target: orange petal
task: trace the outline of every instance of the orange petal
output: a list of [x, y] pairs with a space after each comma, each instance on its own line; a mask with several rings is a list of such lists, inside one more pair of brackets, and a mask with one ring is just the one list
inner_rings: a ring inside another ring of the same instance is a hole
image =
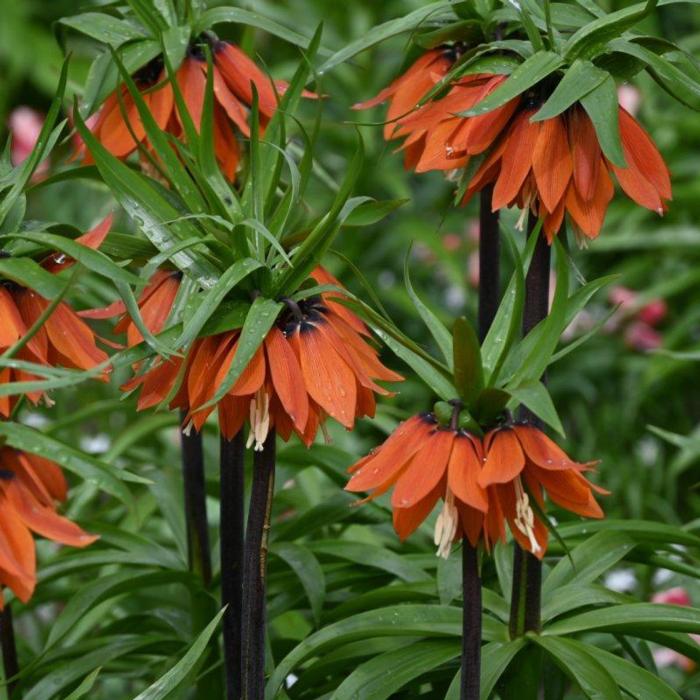
[[573, 169], [573, 177], [576, 189], [581, 200], [588, 201], [593, 198], [597, 190], [599, 173], [603, 165], [601, 155], [601, 151], [593, 125], [587, 114], [581, 108], [574, 108], [571, 112], [569, 118], [569, 138], [572, 149]]
[[417, 529], [432, 511], [440, 495], [442, 488], [442, 484], [438, 483], [434, 489], [420, 501], [411, 507], [405, 508], [393, 508], [393, 522], [394, 528], [401, 540], [404, 540]]
[[370, 491], [391, 480], [413, 456], [423, 444], [430, 432], [434, 431], [436, 427], [436, 422], [427, 416], [422, 415], [412, 417], [400, 425], [378, 449], [348, 469], [354, 472], [353, 476], [345, 487], [346, 491], [357, 492]]
[[614, 194], [614, 188], [611, 179], [605, 167], [599, 167], [597, 180], [594, 184], [595, 190], [591, 198], [587, 201], [580, 195], [577, 187], [570, 185], [566, 196], [566, 208], [574, 222], [583, 234], [592, 239], [598, 236], [603, 225], [608, 205]]
[[90, 535], [69, 520], [58, 515], [52, 508], [41, 505], [35, 500], [14, 481], [8, 485], [7, 492], [8, 499], [18, 515], [29, 529], [53, 541], [68, 545], [79, 547], [84, 547], [95, 541], [98, 537]]
[[532, 158], [533, 171], [537, 185], [539, 196], [548, 212], [553, 212], [561, 200], [573, 174], [573, 166], [566, 128], [563, 119], [558, 117], [542, 121], [539, 134]]
[[276, 393], [284, 409], [298, 430], [303, 431], [307, 423], [309, 412], [309, 402], [300, 365], [294, 352], [281, 331], [274, 326], [265, 338], [265, 346], [272, 382]]
[[620, 131], [625, 158], [629, 167], [635, 169], [645, 177], [653, 186], [662, 200], [669, 200], [672, 196], [670, 177], [668, 169], [662, 157], [650, 136], [636, 120], [624, 109], [620, 107], [619, 114]]
[[319, 332], [313, 324], [308, 324], [293, 333], [291, 340], [298, 349], [298, 355], [308, 393], [327, 413], [348, 429], [351, 429], [354, 423], [357, 392], [355, 376], [351, 369]]
[[116, 157], [125, 157], [135, 150], [137, 146], [145, 137], [145, 131], [132, 97], [124, 88], [121, 103], [116, 96], [105, 113], [105, 117], [99, 129], [98, 138], [106, 150]]
[[446, 474], [455, 436], [454, 430], [437, 430], [429, 436], [397, 480], [391, 500], [392, 506], [396, 508], [409, 508], [415, 505], [429, 494]]
[[486, 491], [479, 485], [478, 480], [482, 466], [482, 462], [475, 450], [470, 438], [463, 435], [458, 435], [455, 440], [450, 457], [448, 468], [448, 486], [460, 502], [485, 513], [488, 509], [488, 503]]
[[16, 304], [10, 293], [4, 286], [0, 285], [0, 348], [7, 348], [11, 346], [25, 334], [27, 330]]
[[562, 449], [543, 432], [534, 426], [526, 424], [517, 424], [513, 429], [528, 460], [532, 462], [537, 466], [547, 470], [557, 471], [556, 470], [580, 469], [587, 468], [588, 464], [580, 464], [570, 459]]
[[494, 430], [486, 436], [485, 443], [487, 447], [486, 461], [478, 479], [479, 484], [484, 488], [494, 484], [506, 483], [516, 478], [521, 472], [525, 465], [525, 458], [519, 442], [514, 431], [508, 428]]
[[217, 102], [222, 106], [229, 118], [245, 136], [250, 136], [250, 131], [247, 120], [248, 116], [244, 108], [241, 103], [228, 88], [218, 68], [214, 65], [213, 82], [213, 87]]
[[540, 129], [540, 124], [536, 122], [529, 122], [534, 110], [529, 110], [520, 114], [505, 139], [506, 144], [501, 161], [500, 171], [494, 187], [492, 202], [492, 208], [496, 210], [507, 206], [515, 199], [527, 176], [530, 171], [533, 153]]

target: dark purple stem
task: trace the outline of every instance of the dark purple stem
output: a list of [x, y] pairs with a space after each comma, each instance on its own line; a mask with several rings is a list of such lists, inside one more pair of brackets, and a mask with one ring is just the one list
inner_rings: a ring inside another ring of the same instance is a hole
[[[540, 560], [530, 553], [525, 551], [516, 544], [514, 553], [513, 582], [509, 628], [512, 637], [520, 636], [529, 631], [539, 631], [540, 623], [542, 566]], [[539, 233], [531, 264], [526, 278], [525, 301], [523, 320], [523, 334], [526, 334], [548, 315], [551, 248], [543, 234]], [[528, 409], [521, 407], [519, 417], [538, 427], [543, 427], [542, 422]], [[534, 235], [533, 232], [538, 220], [531, 214], [528, 221], [528, 235]]]
[[220, 546], [222, 606], [227, 606], [223, 621], [224, 662], [226, 682], [226, 700], [240, 700], [242, 692], [242, 647], [241, 630], [242, 608], [242, 577], [244, 542], [244, 474], [245, 454], [244, 433], [242, 429], [231, 441], [222, 436], [220, 440]]

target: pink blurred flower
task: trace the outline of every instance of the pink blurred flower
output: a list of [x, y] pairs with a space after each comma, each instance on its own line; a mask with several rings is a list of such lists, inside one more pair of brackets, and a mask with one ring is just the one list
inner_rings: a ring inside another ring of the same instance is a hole
[[637, 114], [642, 98], [640, 91], [635, 87], [629, 84], [625, 84], [618, 87], [618, 103], [633, 116]]
[[651, 599], [651, 602], [659, 604], [670, 604], [684, 606], [691, 606], [691, 599], [687, 590], [682, 587], [675, 587], [664, 591], [660, 591], [654, 594]]
[[638, 316], [639, 320], [644, 322], [652, 326], [655, 326], [665, 319], [668, 311], [668, 307], [666, 303], [663, 299], [656, 299], [643, 307], [639, 312]]
[[[44, 116], [38, 112], [26, 106], [21, 106], [14, 109], [10, 114], [8, 121], [8, 127], [12, 137], [11, 158], [13, 165], [19, 165], [29, 157], [38, 139], [44, 122]], [[47, 172], [49, 164], [47, 159], [36, 168], [33, 178], [40, 177]]]
[[624, 339], [626, 344], [631, 348], [638, 351], [647, 351], [659, 348], [662, 344], [663, 340], [661, 334], [648, 324], [642, 321], [634, 321], [627, 326], [624, 333]]
[[442, 240], [443, 246], [447, 251], [452, 252], [457, 251], [462, 245], [462, 239], [460, 235], [455, 233], [448, 233], [443, 236]]
[[[661, 647], [653, 650], [653, 657], [656, 665], [661, 668], [672, 666], [676, 666], [684, 671], [689, 672], [694, 670], [695, 664], [692, 660], [676, 651], [668, 648]], [[652, 596], [652, 602], [658, 604], [666, 604], [686, 606], [691, 605], [691, 599], [686, 589], [679, 587], [675, 587], [664, 591], [658, 592]], [[700, 642], [700, 635], [694, 634], [689, 635], [695, 642]]]
[[619, 305], [621, 311], [629, 312], [633, 311], [638, 294], [632, 290], [626, 287], [620, 285], [616, 285], [609, 290], [608, 297], [610, 302], [614, 305]]

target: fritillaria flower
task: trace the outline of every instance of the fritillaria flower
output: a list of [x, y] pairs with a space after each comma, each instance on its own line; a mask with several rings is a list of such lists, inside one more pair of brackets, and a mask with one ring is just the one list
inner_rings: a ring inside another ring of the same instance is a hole
[[9, 587], [21, 602], [27, 602], [32, 596], [36, 583], [36, 561], [35, 546], [32, 533], [45, 537], [59, 543], [76, 547], [86, 547], [98, 538], [87, 533], [75, 524], [56, 512], [56, 503], [66, 500], [67, 486], [60, 467], [47, 459], [4, 446], [0, 450], [0, 611], [4, 604], [3, 587]]
[[410, 418], [398, 427], [381, 446], [349, 468], [353, 475], [344, 489], [353, 492], [369, 492], [368, 500], [373, 499], [393, 488], [391, 500], [394, 528], [402, 540], [414, 532], [433, 510], [438, 501], [442, 500], [443, 505], [436, 522], [434, 538], [440, 556], [447, 557], [454, 541], [465, 537], [476, 547], [481, 535], [485, 515], [489, 507], [487, 492], [479, 483], [483, 459], [481, 440], [458, 427], [456, 421], [442, 426], [432, 412]]
[[485, 435], [483, 442], [485, 460], [478, 481], [489, 494], [489, 513], [485, 523], [488, 539], [492, 541], [505, 538], [505, 521], [522, 548], [541, 559], [546, 551], [548, 535], [547, 526], [536, 514], [530, 499], [534, 498], [540, 512], [544, 512], [544, 493], [561, 508], [585, 517], [600, 518], [604, 515], [592, 492], [608, 493], [589, 482], [582, 473], [596, 466], [592, 462], [581, 464], [573, 461], [550, 439], [540, 429], [526, 423], [516, 423], [494, 429]]
[[[215, 154], [223, 172], [230, 180], [234, 179], [240, 158], [240, 146], [234, 130], [246, 137], [250, 135], [249, 112], [253, 102], [253, 85], [257, 93], [261, 128], [265, 127], [276, 109], [280, 95], [284, 94], [288, 86], [285, 81], [273, 81], [239, 48], [233, 44], [206, 36], [191, 45], [185, 58], [176, 72], [175, 79], [195, 128], [200, 131], [204, 106], [208, 66], [202, 42], [207, 41], [212, 49], [214, 102], [213, 117], [213, 137]], [[91, 127], [91, 131], [106, 149], [116, 157], [126, 158], [142, 145], [151, 151], [151, 146], [133, 98], [125, 85], [106, 99]], [[136, 73], [133, 78], [158, 127], [180, 139], [184, 138], [183, 118], [177, 107], [172, 85], [167, 78], [162, 57], [157, 57]], [[82, 142], [76, 155], [85, 154], [86, 148]], [[86, 153], [86, 162], [90, 162], [90, 156]], [[314, 96], [306, 91], [304, 96]]]
[[608, 205], [614, 194], [613, 174], [625, 193], [638, 204], [660, 214], [664, 213], [671, 198], [670, 174], [650, 136], [624, 108], [618, 109], [622, 147], [627, 167], [621, 168], [608, 161], [601, 149], [591, 120], [581, 106], [574, 106], [561, 115], [539, 122], [530, 121], [537, 109], [532, 107], [518, 113], [471, 180], [465, 195], [465, 201], [488, 185], [493, 184], [492, 210], [515, 205], [544, 219], [543, 228], [550, 242], [559, 230], [567, 213], [577, 232], [590, 239], [597, 237], [603, 224]]
[[[168, 317], [172, 309], [179, 287], [182, 275], [179, 271], [169, 270], [158, 270], [150, 279], [148, 283], [139, 296], [138, 304], [144, 325], [152, 334], [157, 335], [163, 330]], [[120, 299], [109, 306], [102, 309], [92, 309], [79, 312], [80, 317], [94, 319], [107, 319], [122, 316], [114, 327], [114, 333], [126, 333], [128, 347], [132, 347], [142, 342], [143, 337], [131, 318], [126, 312], [126, 307]]]
[[591, 239], [597, 237], [602, 227], [607, 209], [614, 192], [613, 175], [626, 195], [639, 205], [661, 214], [665, 212], [671, 196], [670, 175], [661, 155], [650, 137], [630, 113], [620, 106], [618, 110], [621, 142], [626, 168], [613, 164], [603, 154], [591, 119], [578, 103], [553, 118], [536, 122], [530, 121], [548, 96], [536, 88], [486, 113], [465, 117], [459, 114], [472, 109], [507, 79], [504, 75], [468, 75], [453, 81], [446, 93], [421, 104], [430, 91], [447, 72], [459, 49], [451, 48], [429, 51], [403, 75], [373, 100], [357, 105], [364, 108], [392, 99], [384, 132], [386, 140], [402, 139], [406, 168], [421, 172], [432, 170], [451, 171], [466, 169], [475, 156], [483, 156], [483, 160], [468, 180], [463, 203], [488, 186], [493, 185], [492, 210], [518, 205], [523, 211], [522, 223], [528, 210], [543, 220], [544, 232], [550, 242], [559, 230], [567, 213], [577, 235]]
[[[313, 441], [319, 428], [329, 415], [350, 430], [356, 418], [375, 415], [375, 394], [390, 394], [375, 381], [399, 381], [403, 378], [380, 364], [377, 350], [368, 343], [369, 331], [356, 316], [337, 301], [339, 295], [332, 291], [297, 302], [285, 300], [285, 308], [261, 345], [234, 385], [217, 404], [221, 431], [225, 437], [232, 440], [247, 420], [250, 425], [249, 444], [260, 450], [270, 429], [274, 427], [286, 441], [294, 431], [308, 446]], [[177, 389], [169, 405], [186, 413], [186, 427], [199, 431], [215, 407], [204, 405], [212, 400], [225, 379], [238, 349], [240, 330], [233, 330], [197, 339], [183, 358], [158, 359], [148, 370], [125, 385], [126, 390], [140, 389], [138, 408], [142, 410], [162, 402]], [[312, 274], [317, 283], [340, 285], [333, 277], [319, 268]]]
[[[85, 370], [92, 369], [108, 359], [107, 354], [96, 345], [96, 337], [93, 331], [66, 302], [61, 300], [38, 330], [15, 354], [16, 359], [46, 366], [57, 366]], [[0, 279], [0, 354], [5, 352], [23, 338], [49, 307], [50, 301], [35, 292], [12, 281]], [[94, 248], [99, 246], [109, 230], [112, 218], [108, 217], [93, 229], [75, 241]], [[35, 380], [39, 378], [23, 370], [4, 366], [0, 371], [0, 384]], [[52, 254], [41, 263], [47, 271], [56, 272], [71, 266], [74, 261], [61, 254]], [[0, 417], [9, 417], [17, 401], [18, 396], [0, 396]], [[49, 399], [41, 392], [27, 392], [26, 397], [35, 404], [43, 397]]]

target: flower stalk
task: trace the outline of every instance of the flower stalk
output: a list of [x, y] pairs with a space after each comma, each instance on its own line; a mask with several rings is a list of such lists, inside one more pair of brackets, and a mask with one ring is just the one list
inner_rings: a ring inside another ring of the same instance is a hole
[[249, 511], [246, 530], [243, 571], [242, 650], [242, 676], [244, 700], [264, 700], [265, 635], [266, 631], [266, 583], [268, 544], [274, 488], [276, 453], [276, 431], [272, 428], [266, 437], [262, 450], [253, 452], [253, 475]]
[[[511, 637], [521, 636], [529, 631], [540, 631], [540, 622], [542, 565], [540, 560], [516, 544], [514, 555], [513, 579], [509, 628]], [[528, 224], [529, 235], [540, 235], [534, 250], [532, 261], [526, 277], [524, 314], [523, 312], [523, 335], [529, 332], [548, 315], [551, 248], [544, 236], [534, 232], [538, 219], [530, 213]], [[533, 413], [521, 406], [519, 418], [541, 429], [544, 425]]]
[[[200, 576], [205, 586], [210, 586], [212, 575], [212, 569], [209, 542], [204, 465], [204, 459], [202, 437], [199, 432], [192, 430], [189, 434], [180, 431], [184, 490], [184, 504], [187, 530], [189, 569]], [[180, 415], [184, 422], [185, 415]]]
[[226, 606], [223, 623], [224, 664], [226, 683], [226, 700], [240, 700], [242, 691], [241, 676], [242, 641], [241, 636], [242, 596], [242, 575], [244, 544], [244, 474], [245, 456], [244, 433], [242, 428], [232, 440], [228, 440], [222, 435], [220, 439], [220, 534], [221, 594], [222, 607]]
[[8, 696], [12, 696], [17, 685], [16, 677], [19, 675], [19, 667], [15, 639], [12, 609], [10, 604], [6, 604], [0, 615], [0, 646], [2, 650], [2, 656], [6, 685], [8, 692]]
[[[479, 700], [480, 690], [482, 604], [481, 581], [477, 548], [473, 547], [468, 540], [464, 537], [462, 553], [463, 597], [463, 623], [460, 696], [462, 700]], [[481, 194], [480, 203], [479, 236], [479, 284], [478, 327], [480, 340], [483, 341], [494, 319], [498, 308], [500, 292], [500, 258], [499, 217], [498, 212], [491, 212], [491, 187], [487, 187]]]

